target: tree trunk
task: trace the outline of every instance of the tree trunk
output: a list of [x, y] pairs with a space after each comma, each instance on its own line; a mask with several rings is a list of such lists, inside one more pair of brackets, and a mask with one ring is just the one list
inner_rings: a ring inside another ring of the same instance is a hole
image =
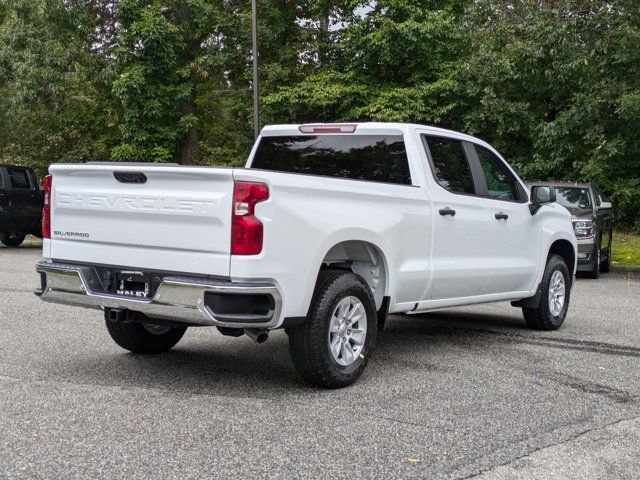
[[[182, 139], [180, 145], [179, 160], [180, 164], [187, 165], [192, 165], [192, 159], [198, 148], [198, 132], [196, 127], [191, 127], [185, 138]], [[193, 86], [190, 94], [189, 99], [181, 102], [180, 109], [182, 115], [196, 115], [195, 93], [196, 94], [195, 86]]]
[[[195, 60], [200, 43], [194, 34], [191, 23], [192, 23], [191, 11], [187, 2], [180, 2], [176, 9], [176, 19], [179, 25], [182, 35], [185, 40], [185, 47], [180, 56], [181, 61], [185, 66], [190, 67]], [[198, 146], [198, 132], [196, 127], [191, 127], [184, 138], [180, 141], [179, 150], [179, 160], [180, 164], [189, 165], [193, 163], [193, 157], [197, 150]], [[182, 116], [189, 115], [196, 115], [196, 89], [195, 84], [191, 84], [189, 97], [180, 102], [180, 112]], [[186, 78], [184, 83], [191, 83], [190, 79]]]

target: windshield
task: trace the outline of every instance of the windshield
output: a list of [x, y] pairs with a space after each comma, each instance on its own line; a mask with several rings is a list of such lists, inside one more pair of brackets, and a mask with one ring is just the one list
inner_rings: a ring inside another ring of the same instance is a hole
[[590, 196], [588, 188], [572, 187], [556, 187], [556, 191], [557, 203], [567, 208], [580, 209], [591, 209], [592, 207]]

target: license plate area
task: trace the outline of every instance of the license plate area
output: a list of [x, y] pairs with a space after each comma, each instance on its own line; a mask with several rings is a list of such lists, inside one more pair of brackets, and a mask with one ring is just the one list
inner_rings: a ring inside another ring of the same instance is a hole
[[115, 271], [115, 293], [118, 295], [137, 298], [150, 298], [151, 294], [151, 281], [150, 274], [145, 272], [129, 270]]

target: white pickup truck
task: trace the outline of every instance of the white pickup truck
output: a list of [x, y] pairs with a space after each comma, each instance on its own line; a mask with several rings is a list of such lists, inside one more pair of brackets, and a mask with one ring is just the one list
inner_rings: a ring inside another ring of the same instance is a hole
[[529, 190], [499, 154], [486, 142], [460, 133], [419, 125], [382, 123], [282, 125], [264, 127], [244, 168], [189, 167], [165, 164], [88, 163], [52, 165], [45, 181], [46, 200], [43, 214], [44, 260], [36, 265], [42, 281], [36, 294], [46, 301], [104, 310], [107, 330], [118, 345], [135, 353], [158, 353], [172, 349], [190, 326], [215, 326], [223, 335], [238, 336], [245, 334], [262, 343], [271, 329], [284, 328], [288, 334], [293, 363], [306, 381], [325, 387], [343, 387], [357, 380], [373, 352], [376, 336], [388, 313], [415, 313], [455, 306], [502, 301], [521, 307], [527, 324], [534, 329], [557, 330], [565, 319], [576, 265], [576, 243], [570, 213], [554, 202], [554, 190], [541, 185]]

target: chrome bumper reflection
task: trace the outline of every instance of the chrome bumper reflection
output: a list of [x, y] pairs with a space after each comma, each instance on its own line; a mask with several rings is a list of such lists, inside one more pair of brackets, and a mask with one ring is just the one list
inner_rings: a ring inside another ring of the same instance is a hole
[[[35, 292], [41, 299], [48, 302], [90, 308], [120, 308], [140, 312], [150, 317], [182, 322], [187, 324], [236, 328], [274, 328], [278, 323], [282, 305], [282, 300], [278, 288], [271, 284], [255, 283], [238, 283], [200, 279], [188, 277], [164, 277], [153, 298], [145, 299], [115, 295], [98, 292], [91, 288], [87, 273], [91, 267], [41, 261], [36, 266], [36, 271], [43, 276], [41, 288]], [[271, 320], [265, 323], [234, 323], [218, 321], [204, 304], [205, 292], [237, 294], [267, 294], [272, 296], [275, 306]]]

